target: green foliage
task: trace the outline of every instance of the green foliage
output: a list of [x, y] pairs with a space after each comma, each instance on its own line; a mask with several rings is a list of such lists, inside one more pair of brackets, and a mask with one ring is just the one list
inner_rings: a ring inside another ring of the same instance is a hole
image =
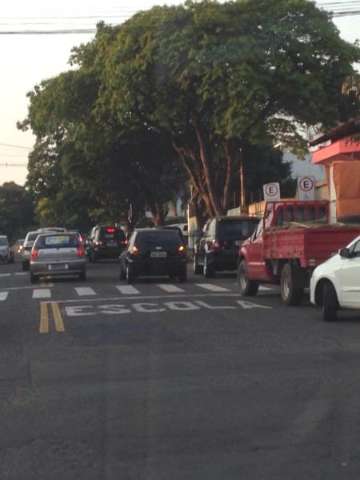
[[28, 191], [24, 187], [20, 186], [13, 182], [9, 182], [3, 184], [0, 188], [0, 233], [8, 236], [11, 241], [13, 241], [17, 238], [24, 237], [28, 229], [34, 225], [34, 210], [32, 198]]

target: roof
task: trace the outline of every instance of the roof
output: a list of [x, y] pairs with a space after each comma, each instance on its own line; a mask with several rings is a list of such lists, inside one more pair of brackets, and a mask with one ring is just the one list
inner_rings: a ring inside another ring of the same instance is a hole
[[313, 140], [309, 142], [309, 146], [313, 147], [331, 140], [333, 142], [355, 134], [360, 134], [360, 118], [350, 119], [349, 121], [338, 126], [330, 130], [325, 134], [319, 136]]

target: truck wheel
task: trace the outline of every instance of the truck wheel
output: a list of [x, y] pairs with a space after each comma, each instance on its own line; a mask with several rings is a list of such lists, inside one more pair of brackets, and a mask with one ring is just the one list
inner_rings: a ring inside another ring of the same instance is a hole
[[241, 295], [244, 296], [254, 296], [258, 293], [259, 284], [258, 282], [251, 280], [247, 277], [247, 268], [246, 261], [242, 260], [238, 266], [237, 275], [237, 279]]
[[304, 286], [297, 286], [302, 283], [299, 278], [301, 272], [295, 267], [287, 263], [283, 268], [281, 272], [280, 284], [281, 296], [283, 301], [286, 305], [290, 305], [294, 306], [300, 304], [304, 293]]
[[197, 254], [194, 254], [193, 261], [193, 273], [196, 275], [202, 274], [203, 273], [203, 269], [201, 265], [198, 264], [198, 258]]
[[333, 286], [330, 282], [326, 282], [323, 288], [322, 307], [322, 319], [327, 322], [336, 321], [337, 319], [338, 301], [336, 292]]

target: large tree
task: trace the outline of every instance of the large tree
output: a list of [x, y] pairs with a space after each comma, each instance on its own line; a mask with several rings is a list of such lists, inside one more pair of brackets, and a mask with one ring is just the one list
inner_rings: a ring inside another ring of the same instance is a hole
[[[103, 71], [101, 96], [98, 101], [98, 115], [111, 111], [121, 127], [126, 130], [143, 126], [170, 135], [174, 148], [182, 162], [194, 190], [202, 199], [210, 215], [222, 213], [227, 209], [231, 198], [230, 185], [234, 175], [240, 179], [244, 204], [244, 153], [247, 145], [280, 143], [294, 151], [304, 150], [305, 140], [301, 133], [311, 126], [316, 127], [333, 125], [342, 118], [344, 104], [349, 105], [341, 90], [343, 80], [353, 73], [352, 64], [360, 59], [360, 49], [342, 40], [329, 15], [307, 0], [246, 0], [221, 3], [208, 0], [201, 2], [187, 2], [181, 7], [157, 7], [134, 16], [117, 31], [106, 53], [106, 66]], [[351, 104], [352, 111], [359, 106]]]
[[104, 61], [104, 45], [110, 46], [112, 36], [116, 30], [100, 24], [95, 41], [74, 50], [71, 62], [79, 68], [61, 74], [36, 86], [30, 94], [30, 104], [28, 117], [19, 127], [25, 129], [31, 127], [37, 139], [35, 148], [30, 157], [28, 185], [40, 203], [37, 210], [40, 218], [46, 223], [48, 218], [57, 218], [60, 223], [71, 226], [87, 224], [93, 221], [119, 220], [132, 205], [134, 223], [146, 206], [150, 209], [157, 224], [162, 223], [166, 212], [164, 205], [175, 197], [184, 184], [184, 176], [168, 137], [141, 124], [136, 130], [120, 130], [110, 111], [99, 115], [96, 110], [102, 86], [101, 79]]

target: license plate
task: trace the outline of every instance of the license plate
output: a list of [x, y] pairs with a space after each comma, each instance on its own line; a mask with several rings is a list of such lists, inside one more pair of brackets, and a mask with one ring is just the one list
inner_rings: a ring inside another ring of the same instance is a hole
[[151, 252], [151, 258], [166, 258], [167, 256], [167, 252], [159, 252], [153, 251], [155, 252]]
[[65, 269], [66, 271], [69, 267], [68, 268], [68, 264], [51, 264], [53, 265], [48, 265], [48, 270], [50, 271], [63, 270]]
[[117, 245], [116, 241], [108, 241], [107, 244], [107, 246], [112, 247], [118, 246]]

